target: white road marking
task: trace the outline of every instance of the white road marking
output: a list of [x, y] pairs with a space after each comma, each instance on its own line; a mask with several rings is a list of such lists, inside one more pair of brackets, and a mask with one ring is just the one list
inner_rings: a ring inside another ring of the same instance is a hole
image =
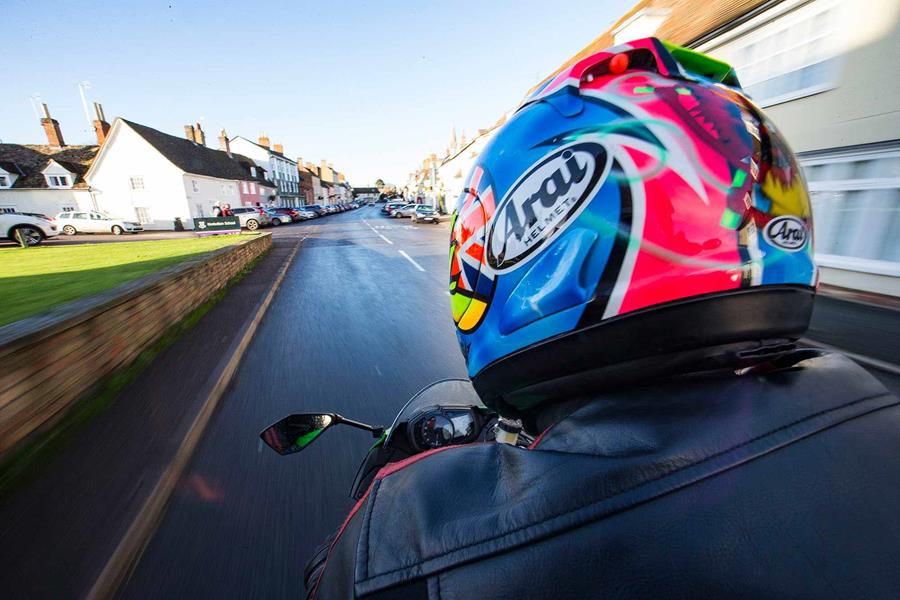
[[364, 219], [361, 220], [377, 235], [386, 242], [391, 245], [393, 245], [393, 242], [379, 232], [371, 225]]
[[424, 272], [427, 270], [424, 268], [405, 252], [402, 250], [398, 250], [398, 252], [417, 268], [420, 271]]

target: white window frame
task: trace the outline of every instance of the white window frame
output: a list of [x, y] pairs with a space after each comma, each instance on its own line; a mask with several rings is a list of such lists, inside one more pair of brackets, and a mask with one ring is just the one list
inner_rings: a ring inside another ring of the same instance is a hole
[[[850, 271], [900, 277], [900, 263], [897, 262], [815, 252], [816, 263], [821, 266]], [[818, 192], [849, 192], [888, 189], [900, 189], [900, 176], [893, 177], [837, 179], [810, 181], [807, 176], [807, 183], [810, 194]], [[810, 167], [843, 163], [851, 163], [869, 160], [887, 159], [891, 158], [900, 159], [900, 148], [890, 150], [859, 150], [837, 151], [833, 154], [817, 157], [800, 157], [799, 161], [804, 170]]]
[[45, 175], [49, 187], [54, 188], [66, 188], [71, 187], [70, 179], [68, 175]]
[[241, 185], [241, 190], [243, 194], [247, 194], [249, 193], [248, 188], [248, 182], [242, 180]]
[[199, 193], [199, 184], [198, 180], [194, 179], [191, 180], [192, 184], [192, 188], [194, 193]]
[[137, 219], [142, 225], [154, 222], [150, 215], [151, 207], [139, 207], [134, 207], [135, 215]]
[[0, 174], [0, 188], [6, 189], [12, 187], [12, 180], [10, 176], [6, 174]]
[[144, 185], [143, 176], [130, 176], [129, 181], [131, 190], [141, 190], [145, 189]]
[[[842, 66], [842, 53], [845, 43], [840, 24], [845, 6], [838, 0], [788, 0], [779, 4], [720, 36], [697, 46], [697, 50], [725, 60], [733, 66], [744, 88], [760, 106], [765, 107], [776, 105], [830, 90], [837, 86]], [[827, 63], [827, 73], [822, 81], [770, 97], [754, 97], [752, 87], [758, 83], [797, 72], [818, 63]], [[777, 57], [784, 57], [786, 52], [802, 50], [817, 42], [826, 44], [825, 50], [811, 58], [807, 57], [793, 68], [782, 71], [773, 70], [773, 76], [755, 82], [747, 79], [746, 74], [748, 67], [778, 63]], [[796, 29], [818, 15], [830, 11], [831, 30], [817, 32], [814, 36], [804, 36], [796, 43], [785, 47], [783, 31]], [[756, 56], [748, 63], [742, 63], [738, 58], [740, 53], [749, 47], [767, 39], [772, 50], [765, 56]], [[781, 39], [781, 43], [774, 47], [772, 42]]]
[[0, 214], [6, 214], [18, 212], [16, 206], [14, 205], [0, 205]]

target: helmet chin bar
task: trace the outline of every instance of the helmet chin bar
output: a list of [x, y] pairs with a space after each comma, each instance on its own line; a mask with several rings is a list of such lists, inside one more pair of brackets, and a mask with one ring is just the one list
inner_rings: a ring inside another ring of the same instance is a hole
[[474, 386], [485, 404], [508, 416], [519, 416], [544, 403], [633, 385], [668, 376], [723, 369], [736, 370], [778, 359], [795, 348], [795, 342], [807, 329], [813, 306], [814, 289], [808, 286], [780, 285], [709, 294], [621, 315], [542, 342], [494, 362], [472, 378]]

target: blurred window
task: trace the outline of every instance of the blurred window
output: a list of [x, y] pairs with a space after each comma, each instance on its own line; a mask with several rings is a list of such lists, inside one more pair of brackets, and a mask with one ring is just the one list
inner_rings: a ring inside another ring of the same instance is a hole
[[8, 187], [10, 186], [10, 182], [9, 178], [5, 175], [0, 175], [0, 187]]
[[130, 177], [130, 183], [131, 189], [134, 190], [144, 189], [144, 182], [142, 177]]
[[839, 55], [841, 51], [840, 35], [839, 0], [814, 0], [807, 2], [789, 0], [766, 12], [770, 19], [725, 34], [708, 45], [702, 45], [700, 49], [730, 63], [735, 69], [744, 91], [762, 106], [768, 106], [821, 92], [834, 87], [837, 83]]
[[816, 256], [817, 262], [824, 266], [889, 275], [900, 275], [900, 148], [880, 151], [838, 151], [801, 160], [808, 183], [813, 207]]
[[140, 223], [143, 224], [151, 223], [152, 221], [150, 214], [150, 209], [146, 207], [135, 207], [135, 212]]
[[8, 205], [6, 206], [0, 206], [0, 214], [6, 214], [13, 213], [17, 212], [15, 206]]

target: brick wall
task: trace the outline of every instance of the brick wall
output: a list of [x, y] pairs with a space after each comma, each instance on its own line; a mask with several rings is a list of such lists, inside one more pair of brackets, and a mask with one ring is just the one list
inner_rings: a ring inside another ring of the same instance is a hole
[[51, 425], [99, 381], [132, 361], [163, 334], [167, 328], [185, 317], [223, 286], [246, 265], [271, 247], [271, 235], [266, 233], [247, 241], [200, 256], [100, 294], [65, 304], [49, 312], [0, 327], [0, 458], [34, 432]]

